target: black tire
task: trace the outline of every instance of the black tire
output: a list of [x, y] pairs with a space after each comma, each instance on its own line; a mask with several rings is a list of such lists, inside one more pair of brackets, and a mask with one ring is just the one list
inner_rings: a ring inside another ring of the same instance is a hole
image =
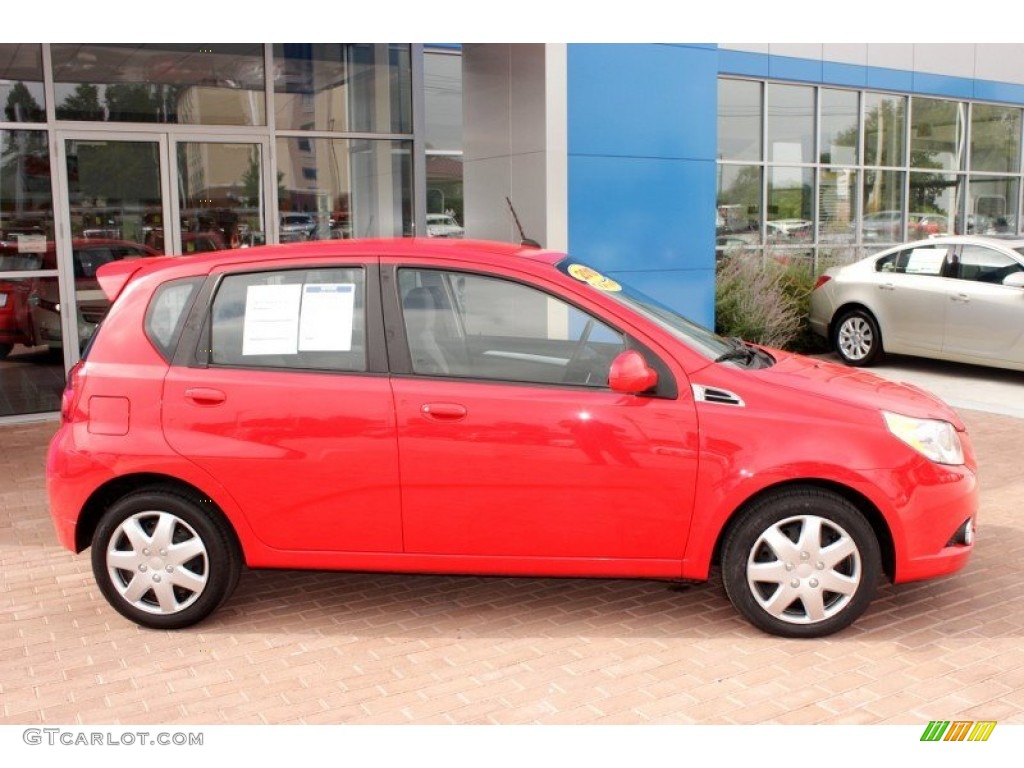
[[881, 573], [880, 547], [873, 529], [858, 509], [837, 494], [818, 489], [804, 487], [783, 490], [754, 503], [730, 529], [724, 541], [721, 560], [724, 589], [736, 609], [753, 625], [773, 635], [792, 638], [814, 638], [830, 635], [852, 624], [867, 608], [875, 594]]
[[8, 343], [0, 343], [0, 359], [3, 359], [7, 357], [13, 349], [14, 344]]
[[103, 595], [115, 610], [141, 626], [156, 629], [179, 629], [199, 623], [222, 605], [234, 591], [240, 575], [242, 560], [228, 526], [217, 509], [204, 508], [199, 501], [165, 490], [149, 490], [131, 494], [114, 503], [101, 519], [92, 539], [92, 564], [94, 576]]
[[843, 362], [850, 366], [863, 367], [869, 366], [879, 361], [884, 354], [882, 338], [877, 321], [870, 312], [859, 308], [843, 312], [833, 324], [832, 339], [833, 349]]

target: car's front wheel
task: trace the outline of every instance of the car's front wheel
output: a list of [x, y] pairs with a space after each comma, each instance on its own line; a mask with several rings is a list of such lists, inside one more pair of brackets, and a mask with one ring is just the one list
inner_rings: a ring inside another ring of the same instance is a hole
[[811, 638], [829, 635], [850, 625], [865, 611], [874, 596], [881, 571], [880, 548], [873, 529], [856, 506], [836, 494], [815, 488], [792, 488], [771, 495], [755, 503], [728, 532], [722, 548], [722, 574], [727, 595], [739, 612], [752, 624], [769, 633], [784, 637]]
[[835, 324], [833, 335], [833, 347], [838, 356], [847, 364], [853, 366], [867, 366], [879, 360], [883, 352], [881, 335], [878, 324], [874, 317], [867, 310], [855, 309], [843, 314]]
[[199, 502], [171, 491], [156, 490], [139, 492], [125, 497], [113, 504], [100, 521], [92, 539], [92, 564], [94, 575], [103, 595], [118, 612], [140, 625], [157, 629], [178, 629], [195, 624], [214, 612], [233, 592], [241, 572], [241, 558], [225, 523], [217, 510], [203, 508]]

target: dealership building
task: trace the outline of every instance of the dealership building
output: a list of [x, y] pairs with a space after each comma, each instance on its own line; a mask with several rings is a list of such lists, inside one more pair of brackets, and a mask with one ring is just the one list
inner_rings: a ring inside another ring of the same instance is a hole
[[294, 241], [379, 236], [457, 236], [514, 241], [527, 237], [573, 256], [650, 294], [704, 325], [714, 325], [715, 258], [731, 252], [805, 259], [814, 264], [851, 259], [896, 242], [937, 232], [1019, 234], [1021, 226], [1024, 44], [597, 44], [127, 44], [0, 44], [0, 423], [57, 412], [65, 375], [106, 308], [93, 279], [95, 268], [108, 260], [159, 253], [180, 254]]

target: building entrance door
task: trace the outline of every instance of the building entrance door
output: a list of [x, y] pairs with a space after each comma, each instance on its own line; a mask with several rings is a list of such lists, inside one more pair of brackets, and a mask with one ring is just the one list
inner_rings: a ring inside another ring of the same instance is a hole
[[48, 252], [49, 268], [59, 270], [56, 276], [40, 278], [28, 303], [34, 342], [62, 352], [66, 369], [73, 365], [110, 307], [95, 278], [96, 269], [109, 261], [167, 254], [186, 255], [228, 248], [246, 247], [266, 243], [265, 141], [231, 141], [220, 137], [162, 132], [96, 134], [64, 132], [59, 135], [59, 206], [64, 224]]

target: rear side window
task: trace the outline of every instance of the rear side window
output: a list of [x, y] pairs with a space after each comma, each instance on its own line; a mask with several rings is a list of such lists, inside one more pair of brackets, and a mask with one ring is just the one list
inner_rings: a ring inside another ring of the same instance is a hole
[[227, 275], [222, 281], [214, 297], [210, 325], [209, 364], [242, 367], [360, 372], [367, 370], [365, 328], [365, 274], [362, 268], [298, 269]]
[[921, 275], [936, 276], [943, 274], [946, 256], [949, 250], [948, 246], [923, 246], [903, 250], [895, 254], [890, 255], [876, 262], [876, 270], [882, 272], [890, 272]]
[[203, 283], [203, 278], [188, 278], [165, 283], [157, 289], [149, 305], [145, 321], [145, 333], [167, 362], [171, 359], [190, 307], [199, 287]]

